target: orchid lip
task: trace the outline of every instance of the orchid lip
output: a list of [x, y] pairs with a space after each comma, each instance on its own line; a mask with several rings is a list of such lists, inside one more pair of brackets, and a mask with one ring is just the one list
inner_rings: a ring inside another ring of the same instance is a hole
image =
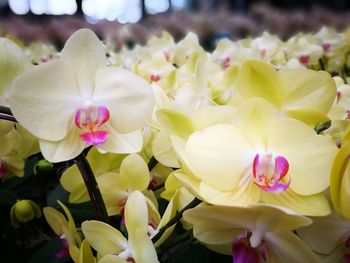
[[88, 144], [97, 146], [103, 144], [107, 139], [108, 135], [108, 131], [100, 128], [110, 119], [110, 114], [108, 110], [105, 106], [100, 106], [88, 105], [85, 107], [79, 108], [76, 113], [74, 121], [76, 126], [80, 129], [84, 131], [79, 137]]
[[283, 183], [282, 181], [288, 173], [289, 168], [289, 164], [286, 158], [282, 156], [278, 156], [273, 159], [272, 154], [268, 153], [263, 154], [257, 154], [254, 159], [253, 164], [253, 173], [254, 183], [261, 189], [267, 192], [272, 193], [279, 193], [283, 192], [288, 189], [290, 183], [290, 179], [287, 183]]

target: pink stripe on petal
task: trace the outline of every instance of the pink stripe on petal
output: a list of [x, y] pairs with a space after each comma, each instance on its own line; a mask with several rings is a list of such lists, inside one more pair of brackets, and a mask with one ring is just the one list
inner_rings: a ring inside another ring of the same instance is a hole
[[287, 159], [282, 156], [277, 156], [275, 159], [275, 167], [274, 171], [278, 181], [284, 178], [288, 172], [289, 168], [289, 164], [287, 160]]
[[90, 145], [94, 145], [97, 146], [104, 143], [107, 139], [108, 133], [107, 131], [94, 131], [92, 132], [86, 132], [80, 135], [80, 138]]

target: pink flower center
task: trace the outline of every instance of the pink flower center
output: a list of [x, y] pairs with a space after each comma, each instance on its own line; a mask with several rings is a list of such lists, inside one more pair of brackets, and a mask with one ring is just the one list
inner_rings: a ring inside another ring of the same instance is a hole
[[160, 80], [160, 76], [157, 74], [151, 74], [150, 79], [152, 82], [158, 82]]
[[322, 46], [324, 52], [326, 53], [330, 52], [331, 48], [331, 44], [327, 43], [324, 43]]
[[224, 70], [228, 68], [231, 64], [231, 60], [230, 57], [225, 57], [223, 60], [222, 58], [221, 65]]
[[107, 140], [108, 132], [107, 130], [103, 130], [101, 126], [109, 120], [110, 115], [108, 109], [104, 106], [99, 106], [89, 105], [89, 106], [78, 109], [75, 116], [75, 125], [84, 132], [79, 137], [88, 144], [96, 146], [102, 144]]
[[266, 153], [264, 154], [257, 154], [254, 159], [253, 164], [253, 173], [254, 183], [261, 189], [267, 192], [275, 193], [279, 193], [284, 191], [289, 187], [290, 179], [287, 183], [283, 183], [282, 180], [287, 174], [289, 169], [289, 164], [286, 158], [282, 156], [278, 156], [273, 159], [272, 153]]
[[304, 65], [308, 65], [310, 61], [310, 59], [309, 55], [301, 55], [299, 58], [299, 62]]

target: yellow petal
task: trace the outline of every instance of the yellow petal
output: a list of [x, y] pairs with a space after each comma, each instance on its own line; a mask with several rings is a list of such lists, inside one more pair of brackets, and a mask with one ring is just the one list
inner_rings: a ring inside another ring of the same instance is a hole
[[119, 154], [132, 153], [138, 152], [142, 149], [143, 139], [141, 130], [137, 130], [132, 132], [126, 133], [120, 133], [118, 132], [112, 127], [107, 123], [105, 126], [109, 132], [106, 142], [98, 146], [97, 145], [97, 149], [103, 152], [115, 153]]
[[124, 250], [127, 246], [127, 241], [121, 233], [117, 230], [111, 226], [103, 222], [94, 220], [84, 221], [81, 226], [85, 237], [91, 245], [102, 257], [109, 254], [118, 254]]
[[348, 201], [346, 198], [350, 196], [350, 190], [348, 185], [349, 183], [349, 166], [350, 142], [347, 141], [343, 144], [336, 157], [333, 164], [331, 174], [331, 183], [330, 190], [331, 196], [335, 209], [340, 216], [345, 219], [350, 219], [350, 213], [346, 210], [349, 206]]
[[275, 155], [280, 155], [286, 158], [289, 164], [289, 169], [288, 174], [291, 180], [289, 188], [299, 195], [310, 195], [322, 192], [329, 186], [329, 176], [333, 160], [338, 150], [333, 141], [328, 137], [316, 134], [314, 130], [305, 124], [299, 121], [291, 119], [280, 119], [269, 123], [267, 128], [268, 138], [268, 149]]
[[96, 262], [94, 256], [93, 256], [91, 248], [87, 240], [85, 238], [82, 243], [80, 249], [79, 263], [94, 263]]
[[318, 257], [312, 252], [310, 248], [305, 245], [294, 233], [287, 231], [278, 231], [280, 232], [269, 233], [265, 234], [265, 238], [268, 245], [268, 259], [270, 262], [277, 263], [283, 262], [288, 263], [303, 262], [318, 263], [319, 261]]
[[325, 114], [327, 114], [333, 104], [336, 94], [336, 86], [334, 81], [329, 74], [329, 73], [321, 71], [319, 72], [303, 68], [304, 69], [283, 70], [279, 72], [286, 89], [286, 100], [283, 108], [286, 109], [302, 109], [300, 108], [317, 110]]
[[236, 86], [240, 93], [243, 98], [260, 97], [265, 99], [274, 105], [278, 108], [282, 105], [282, 101], [284, 97], [284, 93], [282, 80], [277, 72], [272, 65], [260, 61], [250, 60], [244, 63], [241, 67], [236, 82]]
[[136, 236], [136, 231], [139, 229], [143, 231], [147, 235], [148, 217], [148, 211], [146, 202], [145, 198], [142, 193], [138, 191], [134, 191], [128, 198], [125, 207], [125, 219], [126, 227], [128, 231], [128, 239], [131, 243], [135, 242]]
[[342, 220], [335, 212], [330, 215], [325, 217], [318, 217], [312, 218], [314, 223], [308, 226], [298, 229], [298, 234], [303, 241], [313, 250], [318, 253], [325, 254], [329, 254], [333, 252], [340, 243], [344, 241], [344, 238], [350, 229], [350, 222]]
[[140, 262], [155, 263], [159, 262], [158, 260], [156, 251], [154, 246], [151, 240], [147, 234], [143, 229], [137, 228], [134, 234], [135, 238], [133, 242], [132, 241], [132, 246], [134, 250], [134, 258], [136, 262]]
[[12, 112], [21, 125], [35, 136], [45, 140], [56, 141], [64, 139], [72, 125], [74, 125], [74, 117], [75, 111], [78, 107], [81, 101], [76, 84], [74, 75], [69, 65], [60, 60], [53, 60], [36, 67], [31, 70], [27, 71], [16, 79], [13, 83], [13, 85], [9, 100]]
[[188, 137], [195, 129], [194, 125], [190, 119], [184, 114], [183, 113], [168, 109], [159, 109], [156, 114], [157, 118], [160, 123], [162, 128], [163, 128], [170, 134], [176, 135], [184, 139]]
[[185, 149], [187, 159], [197, 177], [201, 178], [203, 182], [219, 190], [228, 191], [235, 189], [244, 175], [245, 170], [250, 167], [251, 163], [254, 158], [251, 147], [246, 140], [244, 135], [234, 126], [226, 124], [212, 126], [202, 131], [193, 133], [188, 139]]
[[62, 59], [72, 66], [74, 71], [77, 76], [77, 82], [81, 96], [87, 98], [91, 97], [94, 90], [94, 80], [97, 68], [103, 66], [107, 64], [107, 60], [105, 55], [104, 46], [100, 40], [97, 37], [94, 32], [88, 29], [81, 29], [72, 34], [65, 44], [61, 54]]
[[68, 225], [68, 223], [64, 215], [55, 209], [50, 207], [47, 207], [43, 208], [43, 213], [47, 222], [55, 233], [55, 234], [59, 236], [63, 234], [64, 233], [62, 227], [64, 225]]
[[281, 193], [277, 194], [273, 194], [265, 192], [262, 193], [262, 202], [267, 204], [279, 206], [283, 207], [288, 208], [302, 215], [311, 216], [325, 216], [331, 213], [329, 204], [326, 198], [323, 193], [305, 196], [294, 193], [292, 190], [288, 189]]
[[152, 143], [152, 151], [157, 161], [169, 167], [178, 168], [180, 167], [176, 156], [171, 146], [170, 139], [168, 133], [164, 131], [160, 131], [160, 132], [156, 134], [154, 139]]
[[143, 159], [137, 154], [131, 154], [126, 157], [122, 162], [120, 169], [120, 176], [122, 176], [126, 179], [127, 185], [127, 190], [131, 192], [137, 190], [141, 191], [146, 190], [150, 182], [150, 178], [149, 171], [147, 165]]
[[103, 257], [97, 262], [100, 263], [128, 263], [128, 262], [120, 257], [119, 257], [115, 255], [107, 255]]
[[153, 92], [148, 83], [143, 79], [131, 72], [120, 68], [112, 67], [103, 67], [98, 70], [96, 74], [95, 85], [97, 87], [93, 95], [93, 99], [96, 103], [107, 107], [110, 113], [110, 118], [108, 122], [113, 128], [115, 130], [120, 133], [128, 133], [144, 127], [146, 123], [150, 118], [155, 104]]
[[79, 138], [80, 133], [79, 129], [73, 127], [71, 131], [67, 135], [65, 138], [59, 141], [53, 141], [39, 140], [40, 149], [45, 159], [53, 163], [70, 160], [80, 154], [83, 150], [87, 146], [83, 140]]

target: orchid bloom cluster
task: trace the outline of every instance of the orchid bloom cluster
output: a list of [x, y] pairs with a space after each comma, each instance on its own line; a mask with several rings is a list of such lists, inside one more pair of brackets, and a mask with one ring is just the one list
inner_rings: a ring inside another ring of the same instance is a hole
[[[184, 248], [172, 240], [179, 228], [185, 233], [183, 243], [189, 244], [198, 243], [217, 253], [229, 256], [234, 263], [285, 262], [350, 262], [350, 115], [350, 29], [342, 33], [323, 27], [317, 34], [299, 34], [286, 41], [266, 33], [259, 37], [235, 41], [224, 39], [219, 41], [215, 50], [211, 52], [202, 49], [196, 34], [190, 33], [178, 43], [167, 33], [150, 39], [147, 45], [114, 51], [111, 43], [104, 44], [91, 30], [81, 29], [73, 34], [59, 53], [51, 46], [38, 43], [28, 47], [20, 46], [5, 38], [0, 38], [0, 141], [0, 177], [4, 182], [23, 175], [25, 160], [34, 154], [41, 156], [56, 166], [66, 162], [65, 168], [58, 173], [60, 184], [67, 198], [58, 202], [64, 214], [52, 207], [44, 207], [43, 213], [49, 225], [62, 242], [55, 258], [70, 256], [74, 262], [124, 262], [143, 263], [164, 262], [170, 251]], [[87, 202], [105, 212], [105, 219], [99, 215], [79, 222], [67, 207]], [[91, 178], [87, 180], [80, 159], [86, 162]]]

